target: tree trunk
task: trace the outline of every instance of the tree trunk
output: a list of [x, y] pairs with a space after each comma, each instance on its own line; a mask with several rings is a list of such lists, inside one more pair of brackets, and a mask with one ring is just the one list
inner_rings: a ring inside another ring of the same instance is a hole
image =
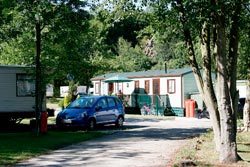
[[[212, 120], [214, 135], [215, 133], [214, 138], [216, 146], [216, 150], [219, 151], [220, 149], [220, 139], [221, 133], [218, 108], [217, 103], [216, 96], [214, 92], [212, 80], [211, 69], [211, 64], [210, 37], [211, 39], [210, 32], [210, 27], [208, 23], [206, 22], [205, 21], [202, 27], [201, 37], [201, 52], [203, 60], [203, 71], [204, 69], [203, 76], [204, 88], [203, 92], [200, 87], [199, 92], [201, 92], [203, 100], [205, 103], [209, 112], [211, 120]], [[197, 83], [198, 86], [201, 83]]]
[[210, 114], [213, 126], [215, 145], [216, 143], [216, 150], [219, 151], [220, 149], [220, 144], [221, 130], [220, 119], [218, 110], [216, 97], [214, 91], [211, 74], [211, 62], [210, 41], [210, 36], [208, 24], [204, 23], [202, 30], [201, 43], [201, 50], [203, 58], [204, 70], [204, 78], [202, 78], [196, 59], [196, 58], [193, 46], [191, 35], [186, 22], [185, 13], [183, 5], [181, 1], [177, 1], [177, 3], [179, 7], [180, 15], [180, 19], [183, 26], [184, 33], [186, 44], [188, 49], [189, 61], [192, 66], [194, 74], [198, 88], [207, 107]]
[[41, 34], [40, 23], [36, 23], [36, 96], [35, 101], [36, 105], [35, 103], [36, 115], [36, 134], [38, 135], [40, 132], [40, 117], [42, 109], [42, 96], [41, 75], [41, 64], [40, 60], [41, 48]]
[[227, 70], [227, 62], [228, 62], [226, 54], [226, 44], [225, 21], [225, 17], [223, 13], [225, 13], [223, 5], [220, 5], [222, 9], [220, 9], [222, 14], [216, 14], [216, 32], [217, 36], [214, 50], [216, 58], [217, 80], [216, 84], [218, 108], [220, 115], [221, 134], [220, 153], [220, 162], [225, 163], [229, 163], [236, 162], [238, 158], [237, 154], [236, 135], [235, 122], [233, 117], [232, 104], [230, 98], [230, 93], [227, 79], [229, 78]]
[[232, 112], [232, 118], [234, 122], [233, 125], [235, 125], [235, 130], [233, 131], [237, 132], [237, 116], [238, 106], [239, 92], [238, 92], [236, 87], [237, 73], [237, 66], [238, 54], [239, 34], [239, 28], [240, 20], [239, 16], [241, 12], [241, 0], [237, 0], [239, 1], [235, 2], [235, 6], [234, 11], [232, 11], [231, 25], [230, 29], [229, 48], [228, 65], [229, 81], [228, 81], [230, 92], [230, 97]]

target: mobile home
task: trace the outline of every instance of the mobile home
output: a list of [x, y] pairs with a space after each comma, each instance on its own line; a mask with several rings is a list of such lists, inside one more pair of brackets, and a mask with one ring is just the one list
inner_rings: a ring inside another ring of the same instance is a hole
[[[178, 69], [158, 70], [154, 70], [134, 72], [116, 73], [110, 73], [97, 76], [91, 79], [94, 87], [94, 94], [98, 94], [98, 95], [114, 93], [116, 94], [118, 89], [122, 91], [125, 96], [129, 96], [128, 105], [134, 106], [138, 101], [134, 102], [132, 96], [134, 95], [138, 95], [151, 96], [151, 103], [156, 103], [155, 97], [159, 99], [158, 103], [164, 102], [166, 105], [168, 102], [168, 100], [163, 98], [167, 97], [172, 107], [185, 108], [185, 100], [190, 98], [192, 93], [199, 93], [198, 88], [194, 76], [193, 72], [191, 68], [181, 68], [183, 69]], [[114, 75], [119, 75], [123, 77], [126, 77], [134, 81], [131, 82], [119, 82], [119, 81], [112, 83], [106, 83], [105, 80], [111, 77], [116, 76]], [[139, 106], [140, 108], [140, 104], [136, 104]]]
[[[0, 121], [4, 122], [5, 121], [15, 121], [19, 119], [27, 118], [31, 118], [35, 116], [35, 81], [34, 74], [33, 76], [31, 70], [35, 69], [32, 67], [11, 65], [0, 65], [0, 103], [1, 101], [0, 110]], [[42, 107], [44, 109], [42, 110], [46, 110], [46, 103], [45, 100], [43, 105]]]

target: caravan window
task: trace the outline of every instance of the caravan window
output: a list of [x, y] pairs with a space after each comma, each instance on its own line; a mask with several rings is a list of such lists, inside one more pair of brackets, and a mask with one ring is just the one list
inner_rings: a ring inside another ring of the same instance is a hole
[[148, 94], [151, 92], [149, 91], [150, 89], [149, 90], [150, 86], [150, 81], [149, 80], [145, 80], [145, 92]]
[[99, 82], [97, 83], [95, 83], [95, 94], [100, 94], [100, 86]]
[[169, 94], [174, 94], [176, 91], [176, 86], [175, 79], [171, 79], [167, 80], [167, 90]]
[[32, 75], [22, 74], [17, 74], [16, 80], [16, 84], [17, 96], [34, 96], [35, 94], [35, 81], [34, 77], [30, 76]]

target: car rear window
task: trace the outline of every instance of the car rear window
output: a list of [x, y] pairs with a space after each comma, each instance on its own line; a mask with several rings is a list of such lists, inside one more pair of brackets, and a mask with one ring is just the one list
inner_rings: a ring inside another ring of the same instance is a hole
[[117, 105], [121, 105], [121, 100], [117, 98], [114, 98], [116, 102]]
[[108, 97], [108, 103], [109, 107], [113, 107], [116, 106], [116, 103], [114, 98], [110, 97]]

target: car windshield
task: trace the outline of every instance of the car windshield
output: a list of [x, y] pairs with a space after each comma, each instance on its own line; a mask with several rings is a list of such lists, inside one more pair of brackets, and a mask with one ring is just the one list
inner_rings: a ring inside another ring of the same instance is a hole
[[77, 99], [70, 104], [67, 108], [91, 108], [95, 101], [95, 98], [79, 98]]

